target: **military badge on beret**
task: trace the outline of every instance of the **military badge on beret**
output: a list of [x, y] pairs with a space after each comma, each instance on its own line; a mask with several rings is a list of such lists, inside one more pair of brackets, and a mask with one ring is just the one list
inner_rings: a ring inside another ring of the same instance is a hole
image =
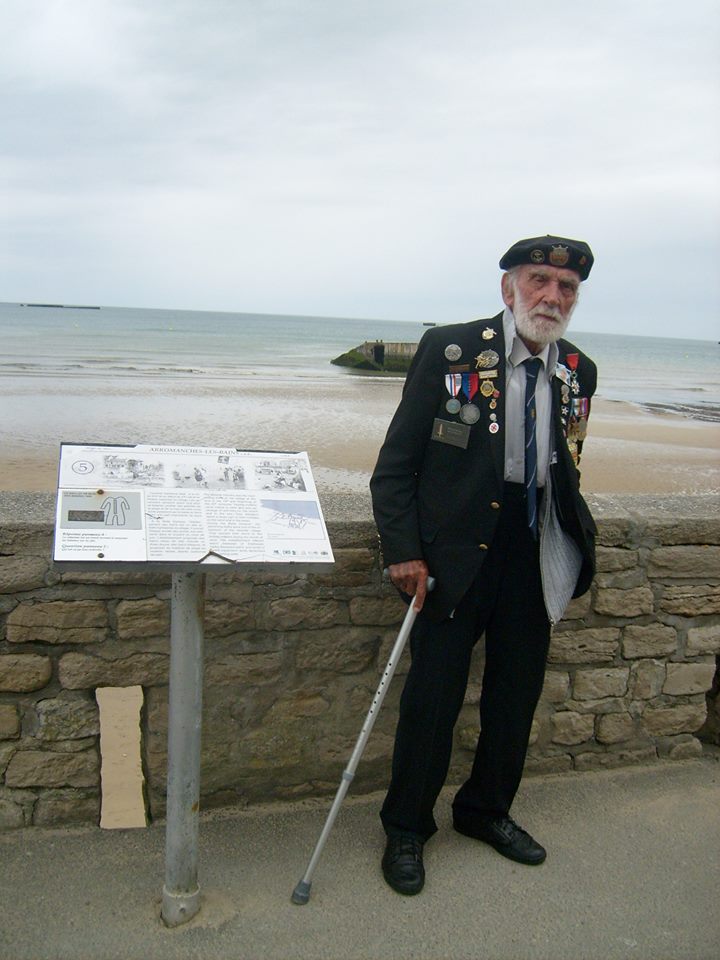
[[515, 266], [526, 264], [537, 264], [548, 263], [555, 267], [564, 267], [576, 271], [582, 280], [587, 279], [594, 261], [592, 252], [588, 244], [583, 241], [548, 235], [517, 241], [502, 257], [499, 264], [502, 270], [508, 270]]

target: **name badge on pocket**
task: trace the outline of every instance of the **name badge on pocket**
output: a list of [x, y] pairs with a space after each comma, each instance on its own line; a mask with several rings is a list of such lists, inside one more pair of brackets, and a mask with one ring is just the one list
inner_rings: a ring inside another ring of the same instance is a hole
[[452, 421], [446, 421], [436, 417], [434, 420], [431, 439], [444, 443], [466, 449], [468, 444], [470, 433], [470, 426], [466, 424]]

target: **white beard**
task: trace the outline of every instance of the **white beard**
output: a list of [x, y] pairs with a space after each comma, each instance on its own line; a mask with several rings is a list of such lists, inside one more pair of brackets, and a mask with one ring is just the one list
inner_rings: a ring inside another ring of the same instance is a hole
[[[569, 324], [575, 305], [569, 308], [565, 317], [559, 309], [548, 306], [539, 305], [527, 311], [519, 290], [515, 286], [513, 312], [517, 331], [522, 338], [542, 346], [555, 342], [563, 336]], [[547, 321], [541, 314], [552, 316], [555, 322]]]

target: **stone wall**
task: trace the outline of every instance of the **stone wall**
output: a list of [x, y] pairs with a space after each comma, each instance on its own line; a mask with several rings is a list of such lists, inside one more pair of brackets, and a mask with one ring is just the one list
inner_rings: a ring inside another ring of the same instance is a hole
[[[589, 594], [573, 602], [553, 636], [544, 693], [535, 718], [528, 771], [563, 771], [695, 756], [702, 750], [697, 731], [718, 742], [716, 658], [720, 652], [720, 516], [718, 497], [689, 498], [595, 497], [591, 502], [600, 527], [598, 575]], [[234, 804], [333, 793], [356, 739], [405, 612], [392, 589], [382, 582], [376, 535], [363, 500], [356, 520], [335, 520], [326, 506], [337, 563], [332, 573], [299, 575], [210, 573], [207, 582], [202, 789], [203, 805]], [[75, 573], [50, 564], [52, 499], [3, 494], [0, 498], [0, 827], [99, 820], [100, 797], [97, 687], [142, 685], [145, 695], [142, 723], [142, 747], [150, 815], [164, 813], [170, 577], [141, 573]], [[393, 683], [352, 787], [355, 793], [381, 788], [387, 782], [396, 710], [403, 681]], [[482, 676], [482, 644], [478, 644], [465, 705], [459, 724], [450, 778], [457, 782], [467, 770], [477, 733], [477, 702]]]

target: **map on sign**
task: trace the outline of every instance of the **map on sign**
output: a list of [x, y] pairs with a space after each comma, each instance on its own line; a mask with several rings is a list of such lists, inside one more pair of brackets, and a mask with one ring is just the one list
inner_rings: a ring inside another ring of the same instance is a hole
[[333, 563], [333, 556], [307, 453], [244, 451], [233, 448], [140, 445], [128, 446], [85, 445], [61, 443], [54, 551], [55, 561], [176, 561], [216, 563]]

